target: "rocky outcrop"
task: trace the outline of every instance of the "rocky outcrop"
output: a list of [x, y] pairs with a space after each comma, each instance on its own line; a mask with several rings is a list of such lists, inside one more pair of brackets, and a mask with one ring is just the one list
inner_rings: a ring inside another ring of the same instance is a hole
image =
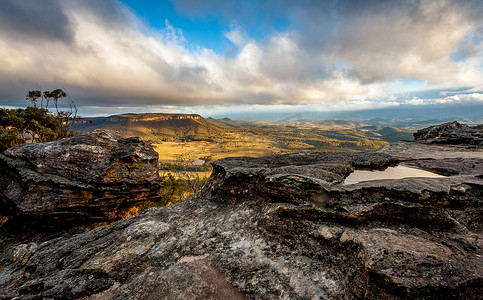
[[11, 148], [0, 154], [0, 164], [2, 172], [0, 174], [0, 214], [13, 216], [31, 221], [41, 221], [46, 225], [54, 226], [88, 224], [119, 219], [119, 215], [135, 205], [145, 201], [157, 199], [160, 186], [160, 180], [158, 172], [158, 155], [151, 146], [135, 138], [124, 139], [115, 133], [104, 131], [95, 131], [90, 133], [47, 143], [28, 144]]
[[430, 143], [439, 144], [466, 144], [483, 146], [483, 125], [480, 125], [471, 127], [467, 125], [458, 123], [456, 120], [455, 122], [446, 123], [425, 128], [417, 131], [414, 135], [414, 139], [418, 142], [432, 144]]
[[[410, 153], [410, 146], [406, 145], [406, 154], [399, 158], [390, 147], [379, 153], [339, 153], [297, 154], [259, 158], [228, 158], [215, 162], [213, 176], [201, 191], [183, 202], [167, 207], [152, 208], [142, 214], [87, 232], [67, 233], [54, 239], [21, 239], [22, 234], [0, 228], [0, 242], [4, 245], [0, 252], [0, 294], [3, 299], [18, 297], [22, 299], [50, 298], [67, 299], [373, 299], [477, 299], [483, 294], [483, 233], [482, 227], [483, 205], [482, 152], [474, 152], [476, 157], [466, 158], [458, 154], [440, 159], [420, 159], [419, 152]], [[368, 181], [350, 185], [344, 184], [343, 179], [356, 168], [382, 169], [397, 162], [439, 172], [443, 167], [451, 177]], [[424, 155], [431, 155], [429, 144]]]

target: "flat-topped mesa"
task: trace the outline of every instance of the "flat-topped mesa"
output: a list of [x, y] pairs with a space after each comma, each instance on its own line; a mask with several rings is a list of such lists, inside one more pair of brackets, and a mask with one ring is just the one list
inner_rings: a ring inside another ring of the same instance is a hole
[[178, 114], [156, 113], [150, 114], [136, 114], [116, 115], [112, 116], [107, 119], [107, 122], [117, 123], [140, 122], [148, 122], [158, 121], [177, 120], [189, 119], [198, 120], [203, 118], [200, 115], [194, 114]]
[[445, 144], [472, 145], [483, 146], [483, 125], [469, 126], [456, 121], [442, 124], [428, 127], [420, 130], [413, 134], [416, 142], [431, 144]]
[[158, 155], [150, 145], [136, 138], [122, 138], [116, 133], [105, 131], [94, 131], [87, 134], [63, 139], [54, 142], [22, 145], [7, 149], [0, 157], [1, 172], [0, 177], [0, 214], [41, 219], [55, 226], [60, 224], [69, 225], [115, 220], [134, 205], [157, 198], [161, 182], [158, 171]]

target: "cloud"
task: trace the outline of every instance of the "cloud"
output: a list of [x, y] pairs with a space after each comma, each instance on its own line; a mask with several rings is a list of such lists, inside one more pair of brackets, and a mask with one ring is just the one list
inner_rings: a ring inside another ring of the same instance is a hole
[[[299, 105], [333, 103], [344, 105], [368, 105], [382, 102], [395, 103], [393, 96], [406, 80], [424, 81], [432, 88], [447, 89], [466, 88], [476, 94], [483, 90], [483, 23], [479, 16], [483, 14], [483, 3], [476, 1], [326, 1], [275, 1], [259, 2], [254, 9], [238, 1], [224, 1], [209, 4], [202, 1], [179, 1], [174, 4], [178, 11], [193, 18], [220, 14], [227, 27], [225, 36], [234, 46], [230, 54], [219, 54], [192, 44], [184, 37], [182, 29], [176, 28], [167, 20], [163, 29], [153, 29], [145, 24], [130, 10], [119, 1], [100, 1], [48, 0], [42, 1], [6, 0], [0, 3], [0, 98], [3, 103], [20, 104], [26, 91], [40, 86], [45, 89], [65, 87], [80, 105], [109, 106], [260, 104], [279, 105]], [[259, 24], [270, 24], [284, 17], [290, 19], [290, 25], [280, 30], [267, 29], [267, 35], [252, 35]]]
[[[482, 26], [482, 21], [477, 12], [483, 12], [483, 4], [475, 2], [445, 1], [339, 1], [330, 6], [323, 2], [321, 9], [304, 10], [298, 13], [298, 20], [304, 24], [306, 33], [302, 42], [311, 56], [320, 56], [329, 61], [340, 61], [363, 83], [377, 82], [397, 78], [410, 78], [416, 80], [426, 80], [431, 83], [451, 85], [472, 84], [482, 80], [481, 70], [477, 70], [478, 64], [459, 63], [451, 59], [451, 54], [458, 51], [465, 39], [474, 29]], [[474, 76], [466, 76], [470, 72]]]
[[411, 99], [405, 100], [403, 103], [407, 105], [425, 105], [432, 104], [430, 105], [437, 104], [453, 104], [476, 105], [483, 105], [483, 93], [471, 93], [467, 94], [459, 94], [448, 96], [441, 98], [431, 98], [423, 99], [425, 98], [414, 97]]
[[42, 39], [53, 40], [57, 40], [67, 42], [71, 41], [72, 35], [72, 25], [68, 17], [64, 12], [60, 2], [55, 0], [32, 1], [26, 0], [4, 0], [0, 2], [0, 22], [1, 38], [13, 41], [22, 41], [26, 43], [35, 43]]
[[225, 34], [226, 38], [236, 46], [238, 47], [242, 47], [247, 43], [247, 39], [246, 35], [240, 27], [236, 23], [232, 23], [231, 25], [230, 23], [230, 31]]
[[72, 42], [47, 42], [36, 44], [0, 39], [0, 85], [2, 92], [13, 88], [18, 90], [30, 81], [29, 90], [39, 85], [48, 88], [52, 86], [64, 86], [80, 95], [82, 104], [90, 104], [102, 101], [107, 105], [140, 105], [154, 103], [193, 103], [206, 97], [216, 102], [219, 97], [215, 91], [220, 88], [209, 82], [210, 78], [203, 63], [204, 59], [199, 52], [189, 52], [183, 45], [179, 34], [169, 24], [163, 32], [152, 32], [146, 28], [126, 9], [119, 8], [115, 10], [99, 7], [96, 1], [79, 2], [65, 1], [63, 9], [72, 27]]

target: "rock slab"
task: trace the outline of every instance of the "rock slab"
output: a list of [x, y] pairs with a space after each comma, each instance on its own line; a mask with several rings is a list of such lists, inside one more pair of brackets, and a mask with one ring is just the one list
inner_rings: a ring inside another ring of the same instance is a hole
[[0, 228], [0, 243], [5, 246], [0, 250], [0, 299], [36, 299], [355, 299], [478, 299], [483, 293], [483, 178], [483, 158], [425, 159], [406, 159], [404, 163], [435, 171], [446, 166], [452, 176], [440, 178], [411, 178], [365, 182], [349, 185], [343, 183], [344, 178], [356, 168], [382, 168], [399, 162], [397, 155], [381, 153], [320, 153], [316, 154], [297, 154], [259, 158], [231, 158], [215, 161], [213, 174], [206, 186], [199, 192], [183, 202], [166, 207], [153, 208], [140, 215], [86, 232], [66, 234], [52, 239], [21, 239], [22, 234]]
[[85, 224], [115, 220], [123, 213], [136, 204], [158, 198], [160, 179], [158, 171], [158, 155], [150, 145], [136, 138], [125, 139], [116, 133], [105, 131], [94, 131], [87, 134], [63, 139], [54, 142], [22, 145], [7, 149], [0, 157], [0, 214], [13, 216], [30, 220], [41, 220], [45, 223], [55, 226]]

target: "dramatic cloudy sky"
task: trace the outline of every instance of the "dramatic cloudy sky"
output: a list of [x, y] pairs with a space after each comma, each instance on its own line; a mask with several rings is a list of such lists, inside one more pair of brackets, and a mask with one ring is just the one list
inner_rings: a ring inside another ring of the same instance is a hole
[[0, 106], [26, 106], [25, 92], [39, 87], [43, 89], [65, 88], [84, 113], [91, 114], [107, 114], [120, 112], [169, 111], [212, 113], [245, 110], [309, 110], [353, 109], [392, 106], [429, 104], [440, 105], [449, 103], [483, 105], [483, 0], [422, 0], [392, 1], [376, 0], [306, 1], [182, 0], [164, 1], [120, 0], [0, 0]]

